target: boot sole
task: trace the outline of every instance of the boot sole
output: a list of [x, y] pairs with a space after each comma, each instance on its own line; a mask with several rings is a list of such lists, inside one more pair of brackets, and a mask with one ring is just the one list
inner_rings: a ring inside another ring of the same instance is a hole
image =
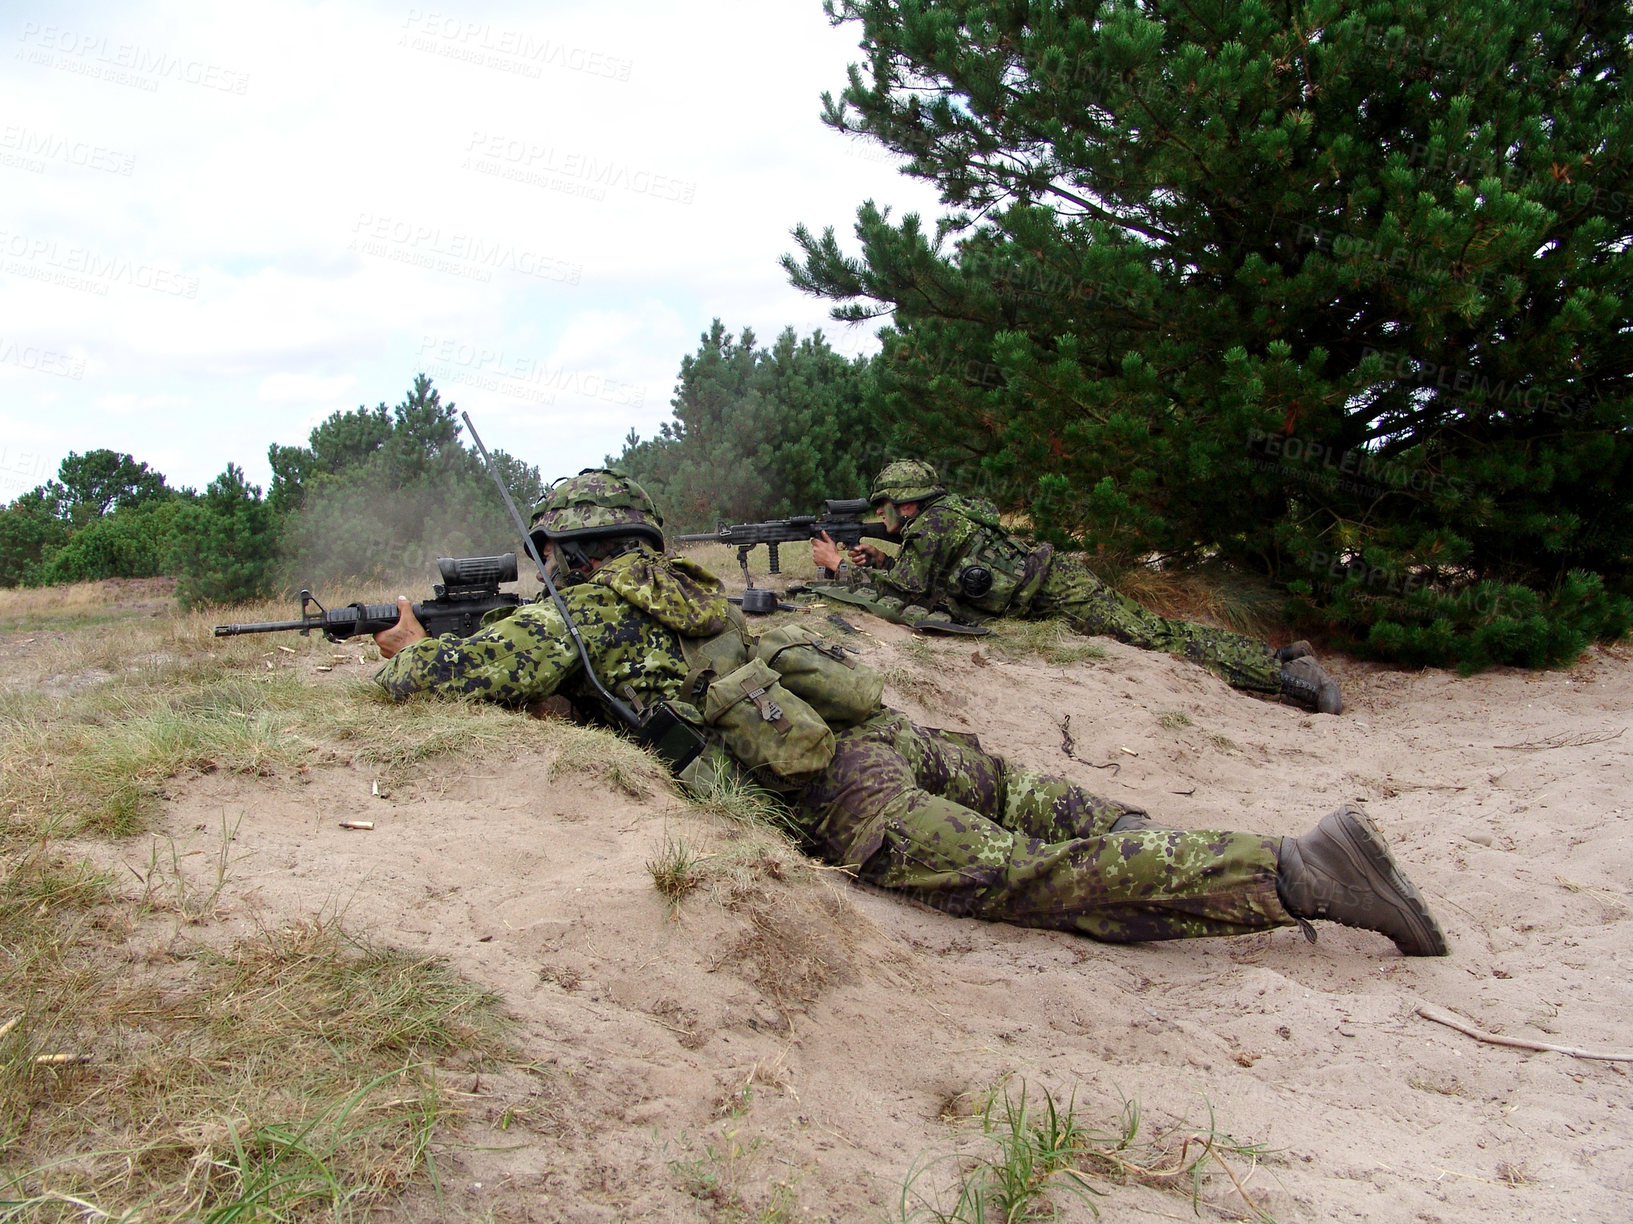
[[1375, 896], [1399, 898], [1399, 907], [1411, 929], [1410, 942], [1391, 936], [1403, 955], [1422, 956], [1443, 956], [1450, 952], [1444, 934], [1417, 890], [1400, 871], [1380, 832], [1365, 813], [1351, 805], [1344, 805], [1335, 814], [1333, 836], [1343, 847], [1352, 864], [1366, 877]]

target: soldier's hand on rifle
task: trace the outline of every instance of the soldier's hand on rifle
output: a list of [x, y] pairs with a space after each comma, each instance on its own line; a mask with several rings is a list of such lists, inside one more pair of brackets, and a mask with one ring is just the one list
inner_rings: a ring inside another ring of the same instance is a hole
[[876, 568], [884, 564], [888, 556], [884, 551], [868, 543], [861, 542], [851, 550], [850, 556], [853, 563], [863, 567]]
[[825, 531], [812, 539], [812, 555], [814, 564], [829, 571], [837, 570], [842, 562], [842, 556], [839, 545]]
[[374, 635], [378, 647], [383, 658], [389, 659], [410, 645], [429, 636], [413, 612], [411, 600], [405, 595], [398, 595], [396, 602], [400, 618], [395, 625]]

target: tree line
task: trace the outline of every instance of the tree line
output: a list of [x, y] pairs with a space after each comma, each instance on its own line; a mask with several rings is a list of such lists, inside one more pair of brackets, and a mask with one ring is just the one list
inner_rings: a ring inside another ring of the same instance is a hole
[[[1633, 21], [1628, 6], [1551, 0], [1476, 7], [1449, 0], [1288, 0], [1202, 5], [1176, 0], [1080, 0], [1035, 7], [989, 0], [831, 0], [831, 19], [859, 27], [865, 60], [822, 108], [831, 128], [883, 145], [941, 194], [936, 220], [861, 203], [850, 241], [800, 225], [784, 265], [794, 286], [827, 301], [841, 323], [886, 319], [876, 357], [843, 357], [821, 336], [784, 332], [768, 348], [716, 321], [681, 364], [671, 421], [611, 458], [649, 486], [677, 531], [818, 509], [822, 497], [857, 496], [886, 457], [931, 459], [952, 486], [990, 497], [1038, 538], [1122, 566], [1219, 565], [1269, 580], [1286, 593], [1286, 619], [1363, 654], [1414, 664], [1557, 664], [1633, 625]], [[335, 415], [301, 448], [273, 448], [274, 484], [264, 503], [231, 466], [202, 498], [142, 492], [92, 513], [95, 499], [36, 490], [0, 516], [0, 581], [57, 580], [107, 564], [162, 565], [148, 539], [230, 520], [248, 543], [270, 531], [272, 553], [367, 569], [384, 550], [461, 532], [483, 501], [479, 486], [424, 475], [441, 463], [462, 472], [469, 453], [411, 397], [397, 408]]]
[[1270, 578], [1288, 593], [1288, 615], [1363, 653], [1410, 663], [1553, 664], [1628, 630], [1633, 596], [1633, 10], [1624, 4], [1545, 0], [1474, 6], [1455, 0], [1072, 1], [1042, 6], [983, 0], [830, 0], [830, 18], [859, 27], [863, 56], [841, 93], [823, 96], [823, 121], [854, 138], [879, 141], [939, 192], [944, 214], [933, 222], [862, 203], [851, 243], [801, 225], [785, 269], [843, 321], [888, 317], [873, 402], [906, 446], [966, 485], [977, 484], [1055, 543], [1149, 564], [1223, 563]]
[[[420, 375], [400, 404], [334, 413], [312, 431], [305, 446], [271, 446], [272, 484], [265, 494], [233, 463], [202, 492], [169, 486], [164, 476], [132, 456], [105, 449], [68, 455], [53, 478], [0, 510], [0, 585], [37, 586], [114, 577], [176, 576], [178, 598], [188, 606], [246, 600], [312, 581], [426, 570], [436, 556], [490, 554], [515, 549], [514, 530], [477, 452], [463, 445], [453, 403], [444, 404], [429, 378]], [[537, 469], [498, 450], [493, 457], [518, 503], [528, 506], [540, 496], [542, 483]]]

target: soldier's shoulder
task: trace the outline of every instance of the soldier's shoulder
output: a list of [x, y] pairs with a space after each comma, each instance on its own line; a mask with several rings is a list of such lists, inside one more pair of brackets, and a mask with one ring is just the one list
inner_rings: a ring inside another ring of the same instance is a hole
[[957, 494], [947, 494], [940, 498], [922, 511], [917, 519], [926, 520], [926, 525], [934, 524], [943, 529], [967, 528], [971, 525], [988, 528], [997, 526], [999, 521], [997, 507], [986, 499], [968, 497]]
[[1000, 525], [1000, 511], [995, 503], [986, 498], [954, 494], [950, 494], [944, 499], [955, 512], [986, 527], [995, 527]]

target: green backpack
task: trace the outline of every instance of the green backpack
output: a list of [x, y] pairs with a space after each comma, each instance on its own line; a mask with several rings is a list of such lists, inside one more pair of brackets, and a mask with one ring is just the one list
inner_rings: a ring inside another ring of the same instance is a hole
[[884, 678], [837, 643], [828, 643], [801, 626], [781, 626], [756, 639], [736, 617], [734, 628], [710, 640], [681, 639], [690, 670], [680, 697], [698, 708], [723, 747], [761, 783], [778, 790], [796, 789], [814, 780], [827, 767], [836, 749], [831, 725], [846, 727], [877, 712]]
[[829, 725], [844, 728], [863, 721], [879, 710], [884, 681], [883, 676], [856, 657], [854, 652], [838, 641], [826, 640], [807, 627], [790, 624], [773, 629], [757, 638], [755, 654], [779, 674], [783, 686], [809, 704]]

